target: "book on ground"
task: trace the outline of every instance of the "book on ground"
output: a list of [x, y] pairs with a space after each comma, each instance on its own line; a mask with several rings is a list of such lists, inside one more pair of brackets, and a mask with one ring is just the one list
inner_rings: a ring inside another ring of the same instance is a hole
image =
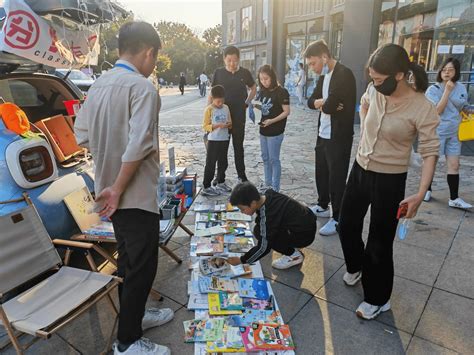
[[240, 310], [233, 310], [229, 309], [224, 311], [221, 307], [219, 293], [208, 293], [207, 296], [208, 296], [209, 314], [213, 316], [218, 316], [231, 315], [240, 314], [243, 312]]
[[253, 323], [252, 326], [240, 328], [242, 338], [246, 351], [250, 352], [261, 351], [277, 351], [294, 350], [295, 346], [290, 331], [289, 326], [287, 325], [263, 324]]
[[239, 294], [241, 297], [254, 298], [265, 300], [269, 300], [269, 293], [267, 283], [267, 281], [263, 279], [251, 279], [239, 278], [238, 281]]
[[197, 319], [184, 321], [183, 323], [185, 331], [185, 342], [200, 342], [215, 341], [223, 337], [222, 336], [224, 322], [224, 318], [213, 318], [211, 319]]

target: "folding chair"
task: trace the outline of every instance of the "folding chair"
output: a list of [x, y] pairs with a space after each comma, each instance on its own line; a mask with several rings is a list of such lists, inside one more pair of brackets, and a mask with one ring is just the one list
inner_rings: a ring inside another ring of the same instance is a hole
[[[104, 297], [108, 299], [116, 315], [115, 323], [118, 313], [117, 309], [111, 298], [110, 293], [120, 284], [120, 279], [112, 276], [65, 266], [61, 266], [61, 260], [35, 208], [27, 195], [23, 193], [23, 198], [0, 203], [18, 202], [23, 200], [27, 201], [27, 207], [15, 212], [0, 217], [0, 318], [17, 353], [21, 354], [39, 338], [48, 339], [54, 333], [84, 313]], [[35, 337], [29, 343], [22, 345], [18, 339], [25, 334], [29, 334]], [[31, 287], [32, 280], [53, 271], [57, 271], [37, 284]], [[3, 302], [5, 298], [13, 294], [21, 286], [26, 286], [30, 288], [18, 295]], [[113, 333], [112, 329], [106, 348], [110, 349]]]

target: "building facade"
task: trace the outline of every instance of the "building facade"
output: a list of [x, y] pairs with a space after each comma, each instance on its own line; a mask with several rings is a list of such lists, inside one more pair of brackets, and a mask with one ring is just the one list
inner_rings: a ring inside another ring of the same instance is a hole
[[[323, 38], [328, 44], [334, 57], [353, 70], [356, 77], [359, 97], [363, 92], [366, 85], [365, 65], [370, 54], [378, 45], [391, 42], [399, 44], [405, 48], [413, 60], [424, 67], [430, 74], [430, 81], [434, 80], [436, 71], [443, 60], [449, 56], [457, 57], [462, 63], [462, 82], [468, 86], [472, 103], [474, 99], [474, 0], [398, 0], [394, 1], [378, 0], [223, 0], [223, 46], [234, 45], [240, 48], [243, 66], [249, 69], [255, 76], [257, 68], [264, 64], [272, 64], [277, 71], [279, 79], [292, 94], [295, 89], [295, 81], [299, 63], [304, 61], [302, 54], [306, 46], [312, 41]], [[314, 73], [308, 72], [307, 93], [311, 93], [317, 78]]]

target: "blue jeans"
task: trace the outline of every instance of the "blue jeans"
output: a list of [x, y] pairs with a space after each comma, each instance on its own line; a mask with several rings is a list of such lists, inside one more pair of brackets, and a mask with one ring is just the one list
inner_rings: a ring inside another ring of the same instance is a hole
[[274, 189], [272, 190], [279, 192], [280, 188], [281, 167], [280, 156], [280, 152], [282, 143], [283, 141], [284, 135], [283, 133], [277, 136], [268, 136], [260, 135], [260, 141], [262, 157], [264, 165], [264, 171], [265, 185]]

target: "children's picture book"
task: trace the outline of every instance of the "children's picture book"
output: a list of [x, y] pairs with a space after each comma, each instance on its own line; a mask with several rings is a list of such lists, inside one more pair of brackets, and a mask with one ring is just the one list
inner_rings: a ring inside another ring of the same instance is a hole
[[267, 283], [267, 281], [263, 279], [252, 279], [238, 278], [239, 295], [242, 297], [251, 298], [255, 298], [263, 300], [269, 300], [269, 293]]
[[185, 331], [185, 342], [199, 342], [216, 341], [222, 337], [224, 322], [224, 318], [212, 318], [210, 319], [197, 319], [184, 321], [183, 323]]
[[228, 246], [228, 251], [234, 253], [245, 253], [247, 252], [255, 246], [255, 244], [252, 238], [240, 237], [241, 238], [236, 238], [236, 242], [234, 243], [229, 243]]
[[100, 221], [84, 231], [83, 233], [87, 235], [107, 237], [115, 240], [115, 236], [113, 226], [111, 222], [107, 221]]
[[219, 299], [219, 303], [221, 310], [233, 310], [242, 311], [243, 309], [243, 301], [241, 297], [237, 293], [223, 292], [222, 291], [218, 293]]
[[223, 337], [215, 342], [207, 342], [206, 347], [207, 353], [226, 353], [245, 352], [245, 349], [239, 327], [230, 327], [225, 324], [223, 331]]
[[202, 293], [217, 292], [210, 289], [211, 281], [211, 277], [205, 276], [201, 276], [198, 278], [198, 282], [199, 288], [200, 293]]
[[215, 291], [239, 292], [239, 285], [237, 281], [238, 280], [232, 279], [224, 278], [213, 276], [211, 276], [210, 284], [209, 289]]
[[200, 237], [216, 235], [220, 234], [224, 234], [226, 233], [226, 229], [221, 226], [215, 226], [213, 227], [196, 230], [194, 234], [195, 236]]
[[276, 310], [262, 310], [248, 309], [244, 309], [241, 315], [237, 315], [229, 317], [228, 321], [230, 325], [238, 327], [245, 326], [250, 326], [254, 323], [284, 324], [282, 319], [280, 311]]
[[243, 233], [241, 236], [234, 234], [225, 234], [224, 237], [223, 242], [229, 244], [246, 244], [251, 243], [254, 245], [253, 239], [248, 237], [243, 236]]
[[196, 247], [196, 255], [199, 256], [211, 256], [215, 254], [222, 253], [224, 252], [224, 244], [222, 243], [198, 243]]
[[248, 327], [241, 327], [240, 330], [245, 348], [247, 352], [264, 351], [279, 351], [294, 350], [295, 346], [288, 325], [263, 324], [255, 323]]
[[213, 257], [209, 258], [201, 258], [199, 261], [199, 268], [202, 274], [207, 276], [208, 275], [220, 275], [226, 271], [230, 270], [230, 264], [228, 264], [225, 258], [219, 257]]
[[206, 347], [206, 353], [226, 353], [245, 352], [245, 348], [243, 344], [242, 337], [240, 332], [240, 328], [236, 327], [230, 327], [224, 324], [223, 335], [222, 339], [220, 339], [214, 342], [207, 342]]
[[250, 222], [252, 219], [252, 217], [241, 212], [227, 212], [226, 215], [226, 220], [235, 221], [239, 221]]
[[243, 307], [248, 309], [261, 310], [274, 310], [275, 308], [272, 295], [271, 294], [268, 300], [261, 300], [253, 298], [243, 298]]
[[196, 280], [191, 280], [193, 281], [188, 281], [188, 285], [187, 283], [188, 289], [188, 295], [200, 293], [199, 284], [200, 283]]
[[93, 198], [87, 186], [81, 188], [72, 192], [64, 197], [64, 201], [66, 205], [78, 226], [83, 233], [94, 225], [100, 223], [100, 216], [94, 212], [95, 203]]
[[188, 304], [187, 307], [189, 310], [204, 309], [209, 309], [209, 306], [207, 294], [195, 293], [189, 296]]
[[209, 314], [213, 316], [219, 316], [230, 315], [241, 314], [242, 310], [231, 310], [233, 309], [223, 310], [221, 307], [219, 293], [208, 293], [207, 296], [208, 296]]

